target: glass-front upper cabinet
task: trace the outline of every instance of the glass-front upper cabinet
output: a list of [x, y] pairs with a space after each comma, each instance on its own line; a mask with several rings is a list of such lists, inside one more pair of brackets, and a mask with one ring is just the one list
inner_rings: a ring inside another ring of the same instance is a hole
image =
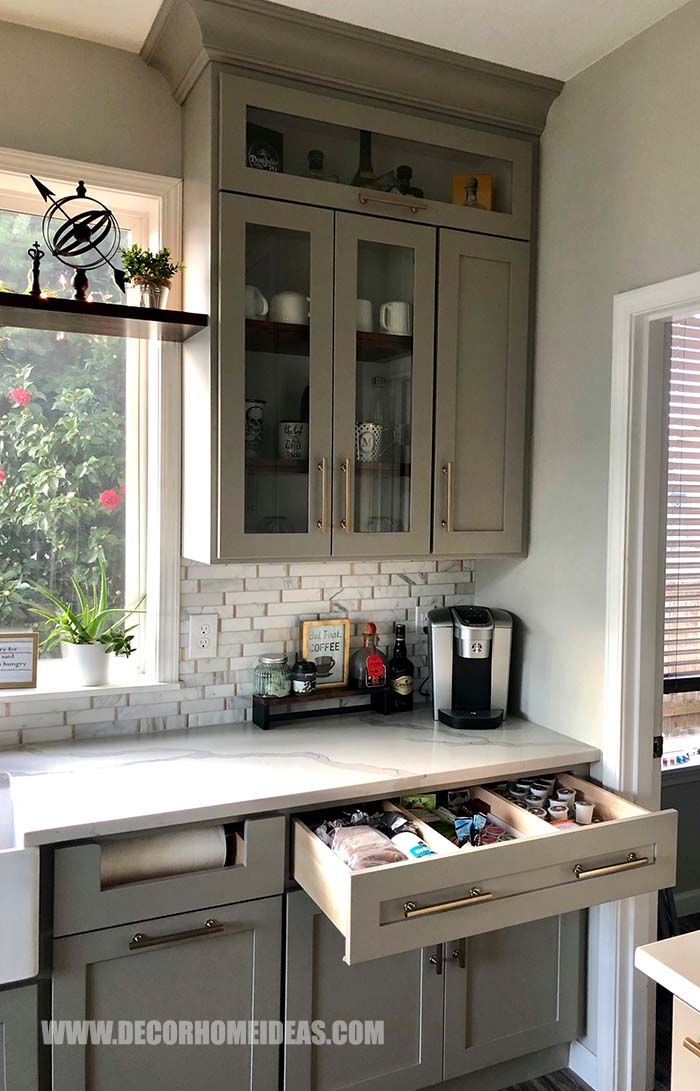
[[329, 211], [225, 194], [221, 201], [221, 295], [219, 405], [219, 557], [322, 557], [330, 554], [330, 510], [333, 275], [333, 214]]
[[435, 233], [431, 228], [342, 214], [336, 216], [333, 556], [422, 554], [430, 552], [430, 516], [435, 250]]
[[526, 239], [530, 236], [532, 149], [531, 141], [430, 120], [225, 74], [221, 76], [220, 188], [381, 216]]

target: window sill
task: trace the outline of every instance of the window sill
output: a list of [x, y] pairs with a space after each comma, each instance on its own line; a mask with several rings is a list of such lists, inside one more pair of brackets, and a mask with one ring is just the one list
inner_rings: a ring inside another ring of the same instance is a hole
[[82, 697], [110, 694], [116, 695], [133, 691], [144, 692], [156, 691], [160, 692], [177, 691], [183, 687], [181, 681], [159, 682], [137, 673], [119, 670], [119, 663], [113, 669], [114, 677], [106, 684], [99, 686], [77, 686], [74, 678], [66, 672], [61, 659], [39, 663], [37, 686], [30, 689], [8, 689], [0, 688], [0, 703], [9, 702], [16, 704], [29, 700], [54, 696], [58, 699]]

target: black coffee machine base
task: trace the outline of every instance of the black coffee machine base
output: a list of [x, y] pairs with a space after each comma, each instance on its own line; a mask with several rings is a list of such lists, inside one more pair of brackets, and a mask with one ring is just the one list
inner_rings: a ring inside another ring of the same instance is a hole
[[504, 719], [504, 709], [478, 710], [440, 709], [438, 713], [440, 721], [450, 727], [461, 729], [489, 729], [496, 728], [502, 724]]

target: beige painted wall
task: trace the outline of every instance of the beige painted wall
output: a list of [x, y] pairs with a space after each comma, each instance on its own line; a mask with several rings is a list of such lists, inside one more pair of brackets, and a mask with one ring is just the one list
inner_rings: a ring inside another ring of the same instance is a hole
[[0, 146], [178, 177], [181, 173], [180, 136], [180, 109], [173, 100], [162, 76], [143, 62], [136, 54], [0, 21]]
[[614, 293], [700, 270], [700, 4], [695, 0], [569, 82], [553, 106], [543, 138], [540, 253], [535, 372], [531, 552], [526, 560], [478, 562], [478, 600], [511, 609], [523, 619], [525, 630], [521, 705], [527, 717], [595, 744], [600, 744], [604, 667], [605, 578], [612, 302]]

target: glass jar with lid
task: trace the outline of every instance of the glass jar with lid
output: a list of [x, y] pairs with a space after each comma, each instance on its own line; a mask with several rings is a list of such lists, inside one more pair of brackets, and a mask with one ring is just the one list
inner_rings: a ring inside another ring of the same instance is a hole
[[253, 672], [253, 691], [255, 695], [266, 697], [284, 697], [290, 694], [292, 686], [291, 681], [291, 676], [286, 654], [262, 654]]

